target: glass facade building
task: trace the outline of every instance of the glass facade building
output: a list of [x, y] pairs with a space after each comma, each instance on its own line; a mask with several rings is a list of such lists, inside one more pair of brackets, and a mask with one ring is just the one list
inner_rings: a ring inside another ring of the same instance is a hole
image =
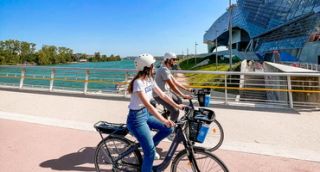
[[252, 52], [256, 53], [260, 60], [265, 60], [274, 61], [275, 54], [282, 56], [277, 60], [284, 61], [296, 61], [320, 64], [320, 0], [239, 0], [216, 20], [204, 35], [204, 41], [208, 46], [208, 52], [211, 53], [216, 46], [216, 41], [218, 42], [218, 46], [223, 45], [228, 47], [229, 35], [229, 14], [231, 14], [232, 38], [232, 48], [240, 52]]

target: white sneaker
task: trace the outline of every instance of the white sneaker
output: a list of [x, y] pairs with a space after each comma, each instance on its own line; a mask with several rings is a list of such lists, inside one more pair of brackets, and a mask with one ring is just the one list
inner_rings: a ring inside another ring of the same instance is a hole
[[160, 159], [160, 155], [156, 152], [155, 153], [154, 160], [159, 160]]
[[[160, 160], [160, 156], [155, 150], [155, 153], [154, 160]], [[143, 152], [143, 149], [141, 147], [137, 148], [141, 151], [139, 152]]]

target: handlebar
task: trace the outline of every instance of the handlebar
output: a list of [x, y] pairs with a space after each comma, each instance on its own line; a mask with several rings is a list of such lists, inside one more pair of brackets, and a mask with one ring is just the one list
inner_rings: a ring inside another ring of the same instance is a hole
[[[193, 87], [192, 91], [191, 89], [192, 95], [193, 100], [196, 96], [199, 100], [199, 96], [202, 95], [202, 96], [206, 95], [210, 95], [211, 91], [211, 90], [212, 89], [208, 88], [195, 89]], [[193, 108], [194, 110], [194, 106], [193, 103], [191, 99], [189, 99], [189, 106]]]
[[186, 112], [184, 113], [190, 113], [191, 109], [192, 111], [193, 109], [194, 108], [187, 106], [186, 107], [185, 106], [183, 110]]
[[[184, 109], [185, 114], [184, 115], [181, 119], [177, 121], [175, 127], [180, 126], [185, 124], [186, 122], [187, 121], [191, 119], [194, 120], [200, 120], [208, 124], [209, 124], [215, 119], [215, 115], [213, 111], [201, 108], [195, 111], [194, 107], [192, 107], [186, 106]], [[190, 99], [190, 103], [192, 104], [192, 102]], [[194, 114], [195, 113], [197, 114]]]
[[179, 121], [186, 119], [189, 119], [190, 115], [191, 114], [192, 114], [194, 109], [188, 106], [187, 106], [185, 107], [184, 107], [183, 111], [185, 112], [183, 117], [181, 117], [181, 119]]
[[206, 88], [196, 89], [192, 88], [192, 91], [190, 92], [192, 92], [194, 96], [198, 96], [200, 94], [210, 94], [211, 90], [210, 92], [210, 88]]
[[[192, 100], [193, 99], [189, 99], [189, 105], [194, 111], [194, 106]], [[194, 97], [193, 96], [193, 98], [194, 98]]]

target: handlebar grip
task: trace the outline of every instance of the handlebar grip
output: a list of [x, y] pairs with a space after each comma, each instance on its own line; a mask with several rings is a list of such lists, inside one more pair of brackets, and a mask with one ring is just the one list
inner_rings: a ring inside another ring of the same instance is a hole
[[186, 112], [191, 110], [191, 107], [187, 106], [186, 105], [183, 109], [185, 112], [186, 110]]

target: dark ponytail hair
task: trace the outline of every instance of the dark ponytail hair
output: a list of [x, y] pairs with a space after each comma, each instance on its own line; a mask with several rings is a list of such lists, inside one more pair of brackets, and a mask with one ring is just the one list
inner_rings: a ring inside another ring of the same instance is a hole
[[163, 63], [166, 65], [167, 64], [168, 64], [170, 59], [166, 59]]
[[152, 71], [153, 65], [149, 67], [145, 66], [142, 71], [139, 71], [136, 76], [132, 79], [132, 81], [130, 82], [127, 90], [130, 95], [133, 91], [133, 85], [134, 81], [140, 77], [144, 76], [142, 77], [146, 78], [144, 77], [152, 77]]

